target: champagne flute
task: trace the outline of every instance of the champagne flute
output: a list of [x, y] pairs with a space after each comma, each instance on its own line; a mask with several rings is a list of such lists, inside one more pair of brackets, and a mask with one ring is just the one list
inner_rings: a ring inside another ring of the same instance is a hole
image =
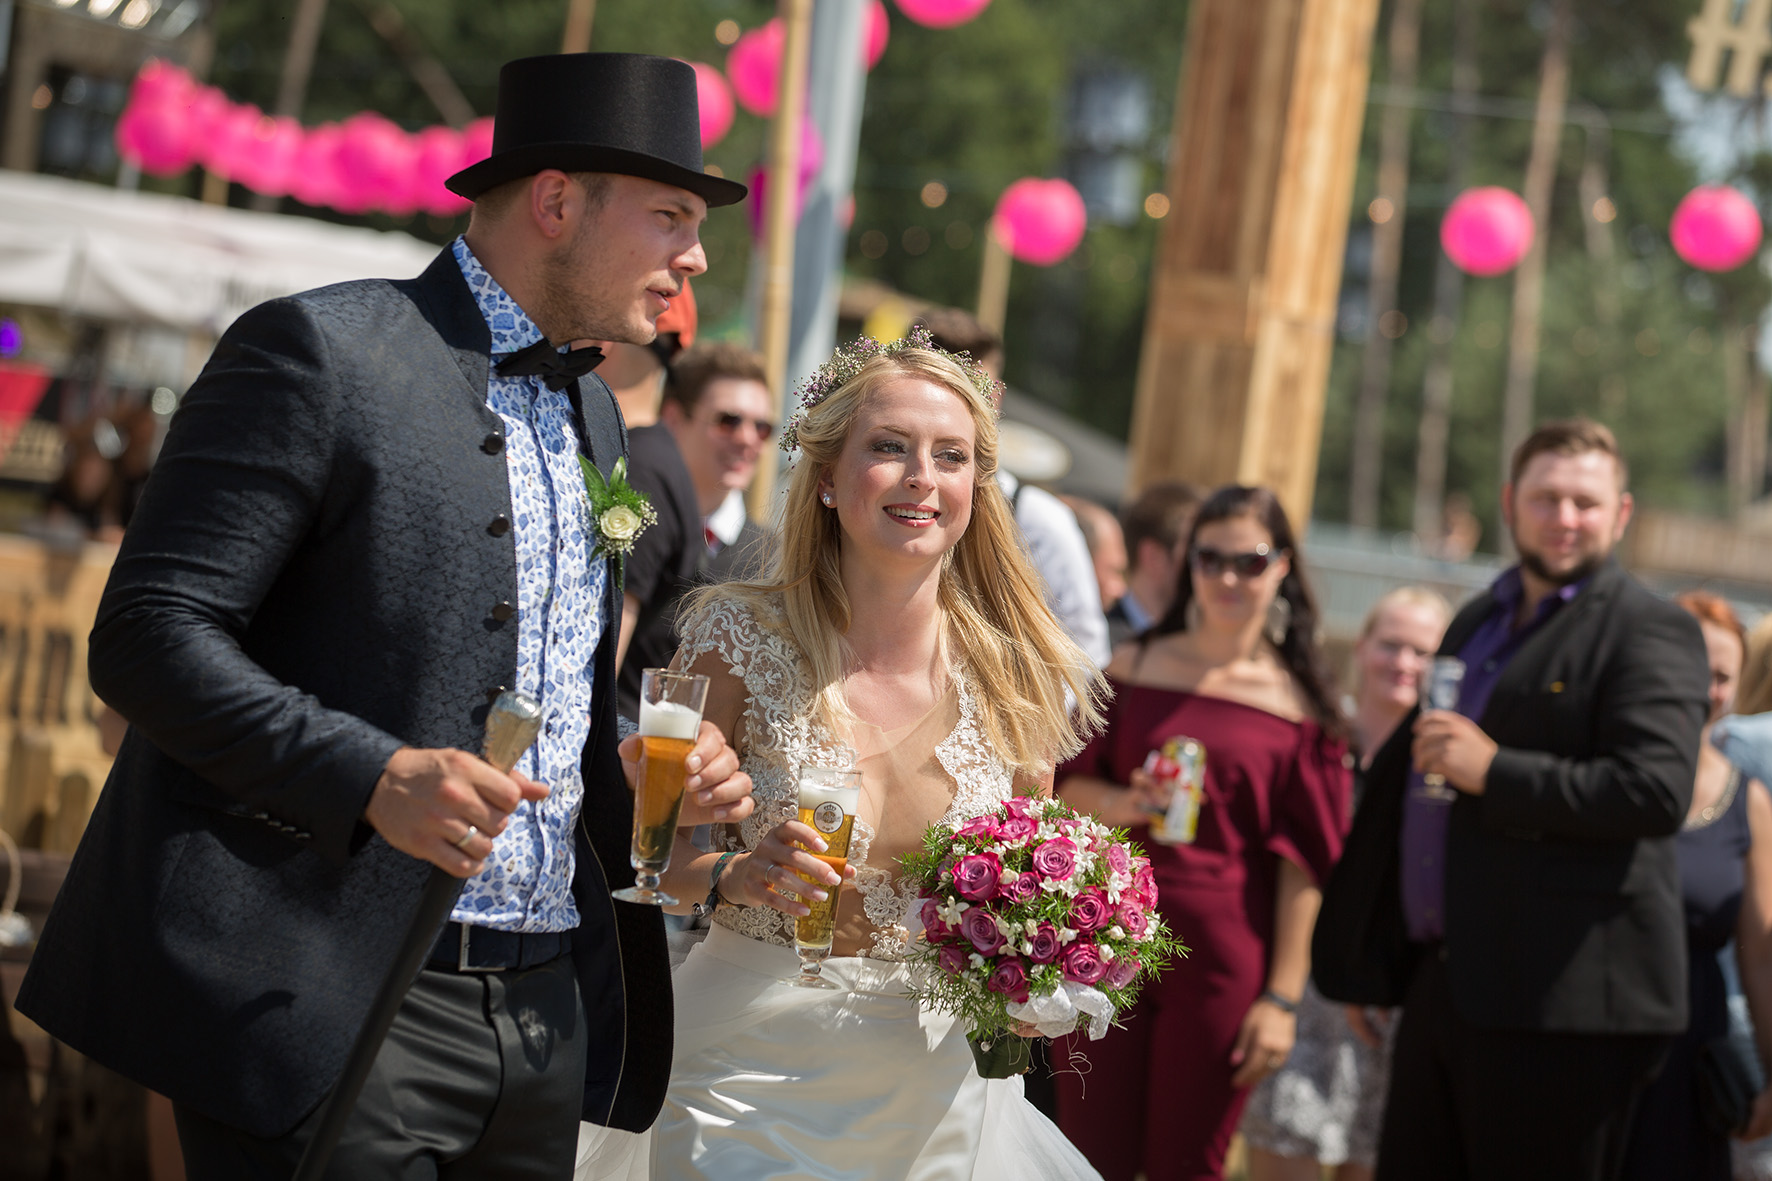
[[709, 681], [706, 676], [655, 669], [643, 669], [639, 729], [642, 747], [629, 862], [636, 871], [636, 885], [611, 892], [616, 899], [648, 905], [675, 905], [678, 900], [659, 889], [662, 873], [668, 868], [688, 774], [686, 764], [698, 734]]
[[826, 886], [797, 871], [799, 878], [827, 892], [827, 898], [820, 903], [808, 895], [802, 898], [811, 913], [796, 920], [795, 947], [800, 959], [800, 973], [788, 982], [798, 987], [832, 989], [839, 987], [820, 977], [822, 961], [829, 956], [833, 941], [834, 919], [847, 860], [860, 791], [860, 772], [853, 770], [808, 765], [801, 770], [798, 795], [798, 819], [818, 832], [828, 845], [824, 852], [810, 854], [831, 866], [839, 874], [839, 885]]
[[[1453, 710], [1457, 708], [1466, 671], [1466, 664], [1458, 657], [1439, 655], [1432, 658], [1425, 698], [1427, 708], [1435, 710]], [[1426, 794], [1439, 799], [1456, 799], [1456, 792], [1446, 786], [1444, 775], [1431, 773], [1424, 776], [1424, 783], [1428, 790]]]

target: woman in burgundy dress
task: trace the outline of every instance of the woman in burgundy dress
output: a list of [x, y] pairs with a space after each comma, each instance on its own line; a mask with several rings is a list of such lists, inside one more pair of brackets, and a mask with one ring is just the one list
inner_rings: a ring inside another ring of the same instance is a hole
[[[1314, 641], [1317, 614], [1289, 522], [1268, 490], [1232, 486], [1214, 492], [1197, 513], [1175, 603], [1157, 626], [1119, 649], [1106, 672], [1115, 693], [1106, 729], [1057, 773], [1058, 792], [1072, 805], [1132, 831], [1153, 858], [1164, 917], [1191, 951], [1151, 987], [1119, 1028], [1095, 1044], [1071, 1039], [1054, 1049], [1061, 1127], [1108, 1181], [1218, 1179], [1249, 1088], [1283, 1064], [1296, 1036], [1294, 1010], [1309, 975], [1309, 941], [1325, 877], [1338, 855], [1349, 812], [1350, 772], [1332, 685]], [[1167, 808], [1166, 788], [1142, 770], [1148, 754], [1177, 736], [1196, 739], [1206, 747], [1204, 794], [1191, 843], [1157, 844], [1148, 827], [1152, 813]]]

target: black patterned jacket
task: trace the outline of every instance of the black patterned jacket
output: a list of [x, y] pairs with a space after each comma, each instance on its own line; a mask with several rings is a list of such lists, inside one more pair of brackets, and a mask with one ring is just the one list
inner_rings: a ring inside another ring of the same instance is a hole
[[[512, 513], [500, 419], [486, 405], [490, 334], [448, 250], [416, 280], [347, 283], [259, 305], [231, 326], [177, 413], [102, 600], [90, 647], [91, 685], [132, 724], [34, 956], [18, 1009], [71, 1047], [207, 1115], [265, 1137], [286, 1132], [318, 1104], [336, 1077], [421, 893], [429, 867], [385, 844], [360, 820], [372, 786], [398, 746], [477, 750], [490, 693], [515, 681], [517, 637], [514, 534], [488, 526]], [[604, 872], [625, 874], [631, 803], [617, 758], [613, 658], [620, 593], [612, 594], [596, 662], [595, 716], [584, 756], [585, 802], [577, 839], [575, 954], [589, 1027], [585, 1118], [637, 1131], [649, 1126], [661, 1103], [670, 1059], [671, 1005], [662, 923], [655, 910], [612, 902]], [[625, 429], [607, 386], [593, 375], [577, 390], [586, 452], [606, 472], [625, 451]]]

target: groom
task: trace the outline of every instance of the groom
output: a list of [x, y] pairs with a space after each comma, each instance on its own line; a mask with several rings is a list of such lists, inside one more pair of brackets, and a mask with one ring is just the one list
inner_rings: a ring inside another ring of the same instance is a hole
[[[613, 660], [622, 593], [584, 494], [581, 452], [607, 475], [625, 449], [624, 427], [590, 349], [566, 354], [553, 347], [584, 338], [645, 343], [689, 276], [706, 270], [697, 230], [709, 206], [738, 202], [745, 188], [702, 172], [694, 71], [669, 59], [613, 54], [530, 58], [503, 67], [492, 157], [450, 178], [449, 187], [476, 202], [469, 229], [416, 280], [356, 282], [270, 302], [240, 317], [186, 397], [116, 562], [90, 641], [91, 684], [132, 724], [35, 955], [17, 1008], [65, 1043], [172, 1098], [191, 1177], [289, 1177], [434, 865], [467, 880], [456, 909], [394, 1024], [334, 1158], [332, 1176], [567, 1177], [580, 1119], [642, 1131], [660, 1108], [670, 1061], [670, 988], [659, 912], [611, 900], [609, 887], [626, 883], [631, 804], [617, 747]], [[534, 749], [508, 778], [475, 759], [489, 700], [506, 686], [540, 697], [548, 717]], [[717, 730], [705, 725], [689, 766], [702, 820], [744, 814], [749, 785]]]

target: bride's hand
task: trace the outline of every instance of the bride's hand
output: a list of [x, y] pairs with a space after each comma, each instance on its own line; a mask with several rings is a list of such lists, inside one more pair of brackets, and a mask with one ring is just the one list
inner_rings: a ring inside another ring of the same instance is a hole
[[[812, 827], [795, 820], [784, 822], [769, 833], [756, 848], [734, 862], [720, 878], [720, 893], [728, 902], [750, 906], [766, 906], [797, 917], [809, 914], [809, 907], [799, 899], [803, 893], [815, 901], [823, 901], [818, 895], [838, 888], [843, 880], [853, 880], [855, 870], [846, 867], [841, 878], [831, 865], [807, 852], [806, 848], [823, 851], [827, 844]], [[804, 872], [813, 882], [804, 881], [796, 871]]]
[[[709, 721], [703, 720], [694, 746], [686, 762], [687, 777], [679, 822], [680, 828], [692, 828], [701, 824], [735, 822], [745, 819], [753, 811], [752, 782], [748, 775], [739, 770], [739, 758], [719, 728]], [[631, 791], [638, 780], [641, 743], [638, 735], [631, 735], [617, 747]]]

